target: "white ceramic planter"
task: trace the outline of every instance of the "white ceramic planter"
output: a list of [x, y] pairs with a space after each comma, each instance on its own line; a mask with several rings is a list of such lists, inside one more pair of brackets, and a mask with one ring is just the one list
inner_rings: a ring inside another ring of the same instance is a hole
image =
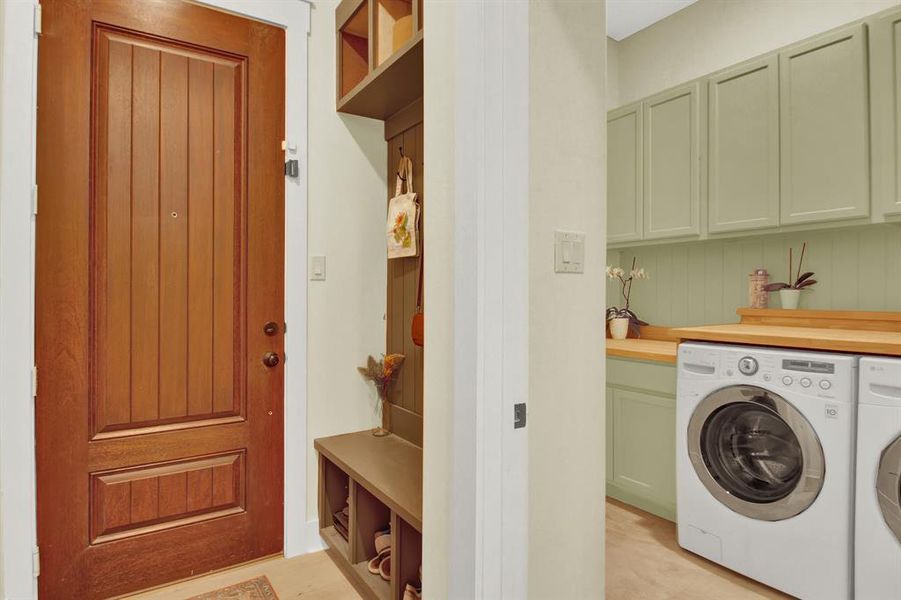
[[779, 291], [780, 295], [781, 305], [783, 309], [797, 309], [799, 305], [801, 292], [803, 290], [793, 289], [784, 289]]
[[609, 321], [609, 327], [612, 339], [626, 339], [629, 329], [629, 318], [614, 318]]

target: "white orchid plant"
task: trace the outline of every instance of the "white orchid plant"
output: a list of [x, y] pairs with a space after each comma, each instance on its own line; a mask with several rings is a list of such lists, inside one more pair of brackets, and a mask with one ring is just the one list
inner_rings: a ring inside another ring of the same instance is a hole
[[630, 304], [632, 285], [635, 280], [647, 279], [651, 278], [644, 268], [636, 268], [637, 259], [633, 256], [632, 265], [627, 278], [625, 270], [620, 267], [606, 266], [606, 274], [608, 278], [618, 280], [621, 287], [621, 294], [625, 304], [621, 307], [612, 306], [606, 309], [606, 317], [608, 321], [617, 318], [625, 318], [629, 319], [629, 329], [636, 337], [640, 337], [640, 326], [648, 324], [642, 320], [630, 309]]

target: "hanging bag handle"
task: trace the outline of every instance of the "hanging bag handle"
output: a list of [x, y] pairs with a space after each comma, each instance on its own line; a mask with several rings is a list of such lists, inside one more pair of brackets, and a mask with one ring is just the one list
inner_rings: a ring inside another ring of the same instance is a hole
[[406, 193], [413, 193], [413, 169], [412, 160], [406, 156], [402, 156], [398, 164], [396, 175], [396, 179], [395, 196], [399, 196], [403, 193], [404, 183], [406, 183]]

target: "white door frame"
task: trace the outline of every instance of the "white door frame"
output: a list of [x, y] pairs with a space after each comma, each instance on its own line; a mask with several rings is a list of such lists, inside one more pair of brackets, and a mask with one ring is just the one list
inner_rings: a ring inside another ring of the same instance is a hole
[[[37, 584], [32, 572], [36, 540], [35, 449], [32, 371], [34, 360], [34, 216], [32, 193], [35, 182], [36, 99], [38, 38], [33, 33], [35, 1], [31, 0], [5, 0], [0, 11], [0, 386], [0, 577], [2, 598], [13, 600], [30, 600], [37, 597]], [[317, 529], [306, 522], [307, 386], [307, 75], [308, 38], [310, 27], [310, 4], [303, 0], [202, 0], [206, 4], [283, 27], [286, 31], [286, 122], [287, 158], [299, 159], [302, 175], [296, 180], [286, 179], [285, 309], [289, 330], [285, 343], [285, 397], [284, 496], [285, 556], [295, 556], [321, 547]]]
[[455, 93], [453, 199], [453, 306], [453, 407], [451, 411], [448, 538], [447, 597], [455, 599], [484, 598], [526, 599], [528, 583], [528, 428], [514, 429], [514, 404], [528, 402], [529, 384], [529, 2], [488, 1], [455, 4]]

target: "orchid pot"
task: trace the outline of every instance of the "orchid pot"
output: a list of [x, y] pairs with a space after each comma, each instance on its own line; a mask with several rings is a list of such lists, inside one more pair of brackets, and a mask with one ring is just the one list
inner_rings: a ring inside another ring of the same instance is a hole
[[790, 310], [798, 309], [800, 303], [801, 289], [781, 289], [779, 291], [782, 309], [792, 309]]
[[818, 282], [813, 278], [814, 272], [802, 272], [802, 267], [803, 261], [806, 251], [807, 244], [805, 241], [802, 247], [801, 254], [796, 270], [795, 271], [793, 260], [793, 249], [789, 247], [789, 259], [788, 270], [789, 278], [787, 282], [777, 282], [766, 285], [763, 289], [768, 292], [779, 292], [781, 303], [783, 309], [793, 310], [799, 307], [801, 295], [802, 291], [809, 288]]
[[614, 318], [609, 321], [609, 327], [611, 336], [613, 339], [620, 340], [626, 339], [629, 331], [630, 321], [631, 321], [629, 317], [621, 317], [617, 318]]

